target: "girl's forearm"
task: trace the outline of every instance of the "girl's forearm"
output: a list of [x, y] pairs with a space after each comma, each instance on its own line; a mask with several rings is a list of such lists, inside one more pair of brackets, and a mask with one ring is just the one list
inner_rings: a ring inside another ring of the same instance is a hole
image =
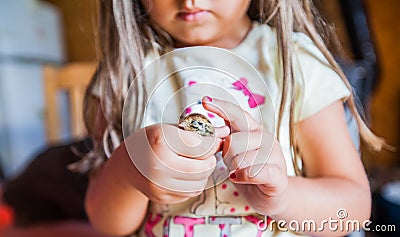
[[[310, 227], [297, 230], [315, 236], [343, 236], [347, 232], [352, 231], [351, 227], [345, 226], [352, 221], [357, 221], [361, 229], [363, 223], [370, 217], [371, 207], [371, 197], [369, 188], [363, 188], [358, 184], [352, 181], [341, 178], [330, 177], [316, 178], [290, 177], [289, 180], [287, 200], [282, 201], [284, 209], [278, 214], [271, 216], [275, 221], [282, 220], [288, 225], [291, 221], [294, 225], [299, 224], [300, 227], [315, 224], [315, 228]], [[340, 226], [341, 222], [345, 224], [342, 229]], [[339, 215], [347, 215], [345, 219]]]
[[147, 209], [148, 199], [132, 185], [132, 182], [140, 179], [138, 172], [131, 161], [124, 145], [124, 144], [115, 150], [112, 156], [102, 168], [91, 178], [86, 196], [85, 204], [87, 213], [90, 220], [94, 227], [105, 234], [116, 235], [126, 235], [138, 229], [144, 218]]

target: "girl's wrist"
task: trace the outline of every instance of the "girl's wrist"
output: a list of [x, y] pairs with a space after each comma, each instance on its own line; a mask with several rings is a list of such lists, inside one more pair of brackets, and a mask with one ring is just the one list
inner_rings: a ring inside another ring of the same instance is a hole
[[257, 200], [255, 204], [256, 205], [256, 209], [260, 214], [264, 214], [268, 216], [275, 217], [279, 217], [281, 216], [289, 210], [289, 205], [291, 201], [290, 201], [293, 194], [290, 194], [290, 185], [287, 185], [283, 190], [279, 192], [279, 194], [270, 195], [266, 194], [263, 190], [263, 185], [261, 184], [262, 185], [258, 185], [258, 192], [255, 194], [259, 197], [253, 200]]
[[276, 219], [285, 219], [286, 214], [291, 212], [290, 211], [290, 204], [293, 203], [295, 198], [296, 198], [296, 194], [292, 192], [293, 190], [293, 181], [295, 177], [288, 176], [288, 183], [286, 187], [279, 196], [276, 197], [276, 204], [274, 208], [269, 211], [268, 210], [268, 214], [271, 218]]
[[140, 178], [138, 177], [139, 173], [139, 172], [132, 161], [128, 151], [127, 147], [130, 143], [129, 140], [124, 140], [126, 141], [122, 142], [120, 146], [115, 149], [112, 155], [111, 159], [115, 159], [113, 160], [118, 164], [116, 164], [118, 172], [115, 172], [115, 175], [120, 177], [119, 178], [120, 182], [122, 182], [126, 185], [133, 188], [138, 189], [137, 184], [139, 182], [135, 182]]

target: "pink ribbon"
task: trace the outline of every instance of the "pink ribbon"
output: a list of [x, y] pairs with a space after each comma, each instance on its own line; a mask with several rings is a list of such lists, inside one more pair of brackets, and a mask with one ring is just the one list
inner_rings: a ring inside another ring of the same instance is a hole
[[240, 78], [240, 79], [232, 84], [234, 87], [234, 89], [242, 91], [244, 94], [244, 95], [249, 97], [248, 99], [248, 103], [250, 108], [254, 108], [257, 107], [257, 106], [265, 103], [265, 97], [261, 95], [253, 93], [249, 90], [247, 86], [248, 84], [248, 80], [245, 78]]

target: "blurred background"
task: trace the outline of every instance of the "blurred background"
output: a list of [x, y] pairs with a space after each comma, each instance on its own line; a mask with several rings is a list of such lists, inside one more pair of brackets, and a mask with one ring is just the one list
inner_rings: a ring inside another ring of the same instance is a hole
[[[57, 181], [57, 172], [51, 176], [43, 174], [56, 169], [50, 165], [62, 167], [77, 158], [75, 153], [70, 152], [69, 143], [82, 140], [85, 135], [81, 118], [81, 107], [75, 104], [81, 104], [84, 89], [94, 71], [97, 57], [96, 42], [96, 0], [0, 0], [0, 156], [1, 178], [5, 191], [9, 187], [16, 187], [14, 193], [5, 198], [0, 214], [0, 236], [34, 236], [35, 231], [46, 237], [46, 228], [32, 227], [43, 223], [57, 229], [76, 231], [74, 236], [100, 236], [84, 224], [87, 220], [81, 209], [87, 181], [87, 177], [61, 171], [68, 177], [60, 191], [57, 185], [49, 186], [41, 182]], [[359, 96], [372, 130], [382, 137], [398, 151], [390, 151], [372, 152], [361, 145], [362, 158], [369, 176], [374, 197], [373, 222], [378, 223], [396, 223], [400, 232], [400, 127], [400, 46], [398, 38], [400, 34], [400, 26], [397, 15], [400, 10], [400, 0], [325, 0], [316, 2], [324, 17], [335, 26], [345, 53], [337, 57]], [[47, 205], [51, 200], [37, 204], [38, 199], [54, 198], [65, 199], [78, 190], [75, 203], [61, 204], [59, 199], [53, 207], [60, 210], [55, 214], [49, 208], [44, 211], [39, 207]], [[65, 224], [59, 220], [75, 221], [73, 214], [64, 214], [75, 205], [80, 208], [76, 213], [78, 224], [74, 222]], [[59, 159], [69, 154], [75, 158], [65, 158], [56, 164], [43, 162], [35, 165], [35, 160]], [[77, 144], [84, 150], [91, 146], [86, 142]], [[390, 236], [391, 233], [384, 232], [369, 236]], [[57, 216], [57, 225], [52, 224], [52, 216]], [[47, 212], [44, 218], [31, 216]], [[27, 184], [24, 180], [38, 180], [33, 184]], [[40, 171], [29, 171], [38, 165]], [[33, 195], [41, 188], [40, 195]], [[60, 236], [56, 232], [52, 232], [52, 236]], [[32, 210], [31, 205], [39, 208]], [[19, 225], [25, 228], [18, 230]], [[50, 150], [55, 147], [60, 150]]]

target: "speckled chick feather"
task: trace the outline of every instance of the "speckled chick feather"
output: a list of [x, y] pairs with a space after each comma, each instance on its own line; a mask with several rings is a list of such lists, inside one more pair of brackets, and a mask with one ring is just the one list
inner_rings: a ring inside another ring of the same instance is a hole
[[179, 127], [185, 130], [189, 131], [193, 131], [203, 136], [213, 136], [215, 132], [215, 128], [212, 124], [207, 118], [207, 117], [201, 114], [197, 113], [193, 113], [186, 116], [181, 116], [179, 123]]

